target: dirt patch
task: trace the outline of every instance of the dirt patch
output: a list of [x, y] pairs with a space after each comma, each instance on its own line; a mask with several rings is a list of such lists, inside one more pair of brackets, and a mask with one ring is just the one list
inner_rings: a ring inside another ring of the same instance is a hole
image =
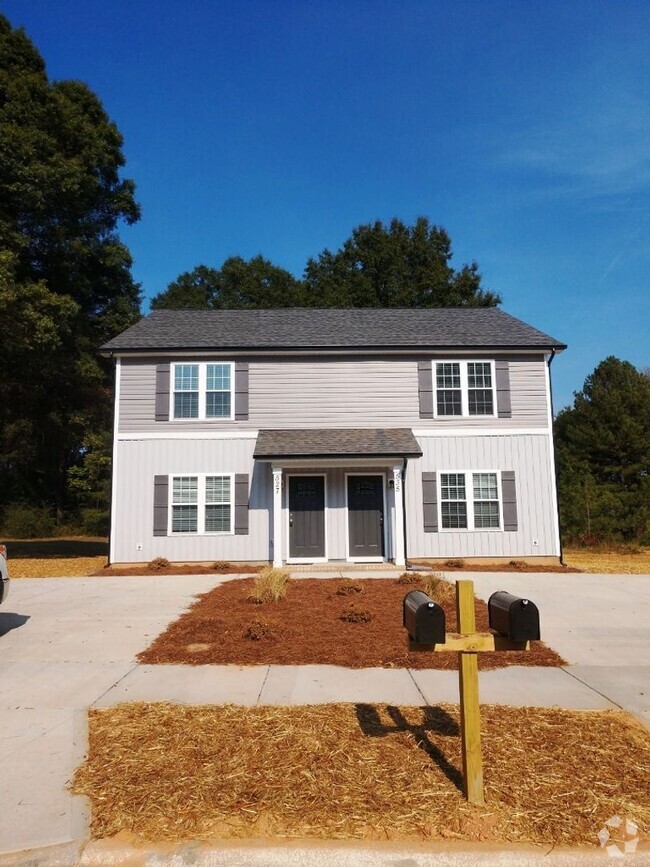
[[471, 806], [463, 799], [458, 708], [454, 704], [420, 708], [359, 704], [283, 707], [192, 706], [135, 703], [89, 712], [89, 757], [74, 776], [73, 791], [91, 798], [93, 837], [133, 834], [138, 840], [178, 841], [252, 837], [388, 840], [452, 840], [543, 843], [551, 845], [598, 844], [597, 832], [615, 814], [636, 822], [643, 840], [650, 829], [647, 781], [650, 774], [650, 735], [622, 712], [579, 712], [535, 708], [481, 707], [486, 806]]
[[[199, 597], [197, 602], [137, 657], [142, 663], [233, 664], [329, 664], [354, 668], [383, 667], [453, 669], [457, 668], [457, 654], [409, 650], [406, 633], [402, 625], [402, 601], [410, 587], [399, 583], [399, 579], [364, 579], [356, 581], [362, 588], [353, 601], [337, 591], [349, 582], [341, 578], [290, 580], [286, 597], [278, 602], [255, 605], [251, 603], [252, 578], [229, 581]], [[529, 652], [492, 652], [479, 654], [479, 667], [484, 670], [514, 665], [541, 666], [559, 666], [565, 663], [560, 656], [541, 642], [532, 642]], [[445, 610], [447, 631], [456, 631], [455, 605], [449, 583], [442, 581], [439, 600]], [[272, 619], [276, 628], [262, 640], [247, 640], [243, 634], [258, 619]], [[476, 623], [478, 631], [488, 631], [486, 602], [476, 601]], [[210, 644], [210, 649], [199, 655], [188, 650], [188, 645]], [[352, 607], [363, 612], [363, 617], [343, 618]]]

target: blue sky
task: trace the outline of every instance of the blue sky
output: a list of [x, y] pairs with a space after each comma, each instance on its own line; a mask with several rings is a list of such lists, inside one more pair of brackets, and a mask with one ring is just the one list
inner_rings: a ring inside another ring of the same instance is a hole
[[134, 273], [148, 299], [198, 263], [217, 266], [229, 255], [263, 255], [299, 276], [308, 257], [339, 246], [359, 223], [396, 216], [410, 223], [421, 213], [450, 232], [455, 266], [476, 259], [486, 286], [503, 294], [503, 309], [570, 344], [553, 366], [556, 409], [568, 403], [598, 362], [612, 353], [641, 367], [650, 366], [650, 6], [647, 2], [583, 0], [477, 0], [473, 2], [329, 0], [0, 0], [0, 8], [15, 26], [23, 26], [44, 57], [51, 79], [78, 78], [90, 84], [125, 137], [126, 176], [134, 178], [143, 213], [141, 222], [120, 232], [134, 255]]

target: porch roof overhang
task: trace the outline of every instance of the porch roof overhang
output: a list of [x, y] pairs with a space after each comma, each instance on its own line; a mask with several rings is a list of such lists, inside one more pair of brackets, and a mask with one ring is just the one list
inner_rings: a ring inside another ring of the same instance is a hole
[[261, 461], [276, 461], [280, 463], [286, 461], [325, 460], [337, 462], [355, 460], [394, 460], [422, 456], [422, 451], [411, 429], [405, 428], [380, 429], [371, 428], [303, 429], [259, 430], [253, 459]]

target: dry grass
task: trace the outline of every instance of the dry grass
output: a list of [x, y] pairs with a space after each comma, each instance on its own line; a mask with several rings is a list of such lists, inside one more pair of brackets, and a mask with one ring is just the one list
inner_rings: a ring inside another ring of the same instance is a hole
[[69, 577], [89, 576], [106, 565], [106, 556], [97, 557], [50, 558], [42, 559], [38, 558], [8, 559], [9, 574], [11, 579], [32, 578]]
[[582, 548], [568, 548], [564, 550], [564, 561], [570, 566], [586, 572], [608, 574], [650, 574], [650, 547], [625, 550], [623, 549], [613, 550]]
[[129, 831], [142, 840], [169, 841], [257, 837], [360, 839], [440, 839], [598, 845], [597, 833], [607, 819], [617, 814], [637, 822], [643, 839], [650, 829], [650, 807], [647, 784], [650, 767], [650, 734], [621, 712], [578, 712], [532, 708], [482, 707], [482, 724], [486, 807], [468, 805], [461, 794], [458, 708], [454, 705], [421, 708], [348, 704], [290, 707], [190, 706], [136, 703], [89, 711], [89, 758], [76, 772], [72, 790], [92, 799], [92, 836], [102, 838]]
[[264, 568], [253, 578], [253, 589], [248, 598], [255, 603], [259, 604], [268, 603], [277, 603], [286, 596], [290, 575], [286, 570], [269, 566]]
[[425, 573], [422, 577], [421, 585], [423, 590], [436, 602], [441, 605], [446, 603], [449, 605], [455, 605], [456, 599], [456, 592], [455, 585], [445, 579], [441, 573], [437, 573], [429, 574]]

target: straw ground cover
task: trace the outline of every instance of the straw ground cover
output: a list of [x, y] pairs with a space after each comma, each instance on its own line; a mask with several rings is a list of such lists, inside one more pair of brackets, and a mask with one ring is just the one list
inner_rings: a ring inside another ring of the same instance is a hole
[[[447, 631], [455, 631], [456, 623], [454, 585], [433, 576], [406, 573], [401, 579], [298, 579], [287, 582], [285, 597], [275, 603], [253, 604], [253, 578], [229, 581], [198, 597], [197, 602], [166, 629], [137, 659], [145, 663], [226, 664], [331, 664], [352, 668], [385, 667], [432, 668], [446, 669], [457, 667], [457, 654], [410, 650], [402, 623], [402, 602], [406, 593], [433, 580], [432, 595], [445, 608]], [[533, 642], [529, 652], [495, 652], [479, 654], [479, 665], [483, 670], [511, 665], [558, 666], [563, 664], [561, 657], [541, 642]], [[484, 601], [476, 600], [477, 631], [488, 631], [487, 607]]]
[[422, 708], [347, 704], [289, 707], [189, 706], [135, 703], [89, 712], [89, 756], [74, 777], [73, 791], [91, 798], [93, 837], [101, 838], [127, 832], [146, 842], [256, 837], [355, 839], [463, 840], [598, 845], [597, 834], [605, 821], [616, 814], [636, 822], [644, 839], [650, 829], [650, 806], [647, 783], [650, 772], [650, 734], [622, 712], [577, 712], [532, 708], [482, 707], [482, 728], [486, 806], [469, 806], [462, 795], [458, 708], [454, 705]]
[[564, 559], [567, 564], [584, 572], [608, 574], [650, 574], [650, 547], [645, 547], [626, 549], [607, 549], [569, 548], [564, 551]]

